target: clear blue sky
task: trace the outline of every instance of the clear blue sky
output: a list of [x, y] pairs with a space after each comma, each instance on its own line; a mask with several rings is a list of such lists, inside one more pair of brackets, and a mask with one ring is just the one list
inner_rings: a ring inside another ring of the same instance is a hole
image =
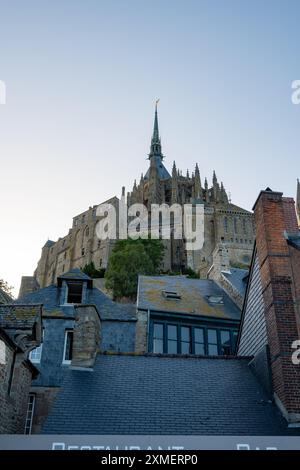
[[232, 202], [250, 209], [259, 191], [267, 186], [291, 196], [295, 196], [296, 178], [300, 177], [299, 160], [300, 107], [291, 103], [291, 81], [300, 78], [299, 46], [300, 42], [300, 5], [299, 1], [193, 0], [52, 0], [0, 1], [0, 79], [7, 83], [7, 104], [0, 106], [0, 195], [1, 219], [0, 242], [0, 276], [18, 289], [21, 275], [31, 275], [36, 266], [42, 246], [48, 238], [55, 239], [67, 233], [74, 215], [114, 195], [119, 195], [123, 184], [128, 190], [136, 177], [146, 171], [155, 99], [160, 98], [159, 119], [166, 166], [170, 169], [174, 159], [182, 170], [191, 169], [198, 162], [202, 178], [207, 175], [211, 181], [213, 168], [232, 195]]

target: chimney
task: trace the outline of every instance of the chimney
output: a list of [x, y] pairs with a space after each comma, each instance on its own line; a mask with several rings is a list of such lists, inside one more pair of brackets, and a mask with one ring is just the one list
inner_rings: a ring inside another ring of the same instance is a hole
[[253, 209], [255, 218], [257, 251], [265, 310], [266, 329], [270, 354], [272, 381], [275, 400], [283, 414], [290, 423], [300, 423], [300, 366], [292, 363], [292, 342], [300, 338], [297, 323], [295, 289], [292, 265], [292, 260], [290, 248], [285, 238], [285, 232], [298, 233], [294, 201], [290, 198], [283, 198], [281, 192], [273, 192], [269, 188], [265, 191], [261, 191]]
[[100, 342], [100, 338], [101, 326], [98, 311], [94, 305], [81, 305], [79, 304], [74, 306], [75, 312], [75, 321], [73, 337], [72, 362], [71, 367], [75, 369], [92, 369], [97, 355]]

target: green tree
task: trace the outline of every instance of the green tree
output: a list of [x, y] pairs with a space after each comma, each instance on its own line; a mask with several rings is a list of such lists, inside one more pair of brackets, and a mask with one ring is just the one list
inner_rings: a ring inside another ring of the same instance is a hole
[[83, 267], [82, 271], [90, 277], [93, 278], [103, 278], [105, 273], [105, 269], [104, 268], [96, 269], [96, 268], [93, 261], [88, 264], [87, 264]]
[[11, 296], [12, 296], [12, 291], [13, 287], [9, 286], [7, 282], [2, 279], [0, 279], [0, 289], [6, 293], [7, 294]]
[[120, 240], [116, 242], [110, 257], [108, 267], [105, 274], [105, 287], [111, 290], [115, 299], [124, 297], [128, 297], [132, 299], [136, 298], [137, 291], [138, 275], [154, 275], [158, 273], [163, 257], [164, 246], [160, 240], [143, 239], [133, 240], [130, 239], [126, 240]]

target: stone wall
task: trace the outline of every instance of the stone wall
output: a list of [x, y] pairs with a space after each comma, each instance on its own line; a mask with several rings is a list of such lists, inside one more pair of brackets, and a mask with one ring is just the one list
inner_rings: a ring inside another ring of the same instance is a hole
[[48, 414], [59, 390], [59, 387], [32, 387], [30, 391], [32, 393], [35, 395], [35, 402], [33, 419], [32, 428], [32, 434], [41, 434], [43, 424]]
[[[81, 268], [93, 261], [97, 269], [107, 267], [107, 263], [113, 246], [114, 241], [108, 240], [99, 240], [96, 231], [97, 222], [101, 219], [96, 214], [97, 206], [93, 206], [83, 213], [74, 218], [72, 227], [67, 235], [55, 242], [49, 242], [43, 247], [41, 257], [38, 263], [35, 273], [35, 277], [40, 287], [45, 287], [56, 282], [56, 278], [60, 275], [74, 268]], [[117, 207], [118, 198], [113, 198], [107, 202]]]
[[135, 352], [139, 354], [143, 354], [147, 352], [148, 330], [148, 312], [138, 311], [137, 314], [136, 332], [135, 347]]
[[0, 433], [11, 434], [23, 434], [25, 429], [25, 424], [27, 408], [28, 398], [32, 377], [32, 371], [28, 362], [24, 360], [23, 352], [15, 354], [13, 347], [6, 342], [4, 337], [0, 335], [1, 347], [3, 350], [5, 343], [5, 363], [0, 362]]

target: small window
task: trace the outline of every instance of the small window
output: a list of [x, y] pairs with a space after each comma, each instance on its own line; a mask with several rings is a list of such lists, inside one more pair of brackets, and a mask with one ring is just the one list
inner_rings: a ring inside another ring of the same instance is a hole
[[81, 255], [84, 256], [85, 254], [85, 248], [82, 248], [81, 251]]
[[177, 354], [177, 326], [175, 325], [167, 325], [167, 352], [170, 354]]
[[234, 217], [234, 232], [237, 233], [238, 232], [237, 223], [237, 219], [238, 218]]
[[82, 294], [83, 286], [82, 282], [68, 282], [67, 285], [67, 303], [70, 304], [80, 304], [82, 301]]
[[99, 264], [101, 268], [102, 265], [102, 259], [100, 259]]
[[28, 402], [26, 415], [25, 428], [24, 433], [27, 434], [31, 434], [32, 430], [32, 425], [34, 412], [35, 404], [35, 394], [31, 393], [30, 392]]
[[224, 230], [226, 234], [228, 231], [228, 219], [226, 216], [224, 219]]
[[89, 235], [89, 227], [87, 227], [85, 232], [85, 236], [88, 237]]
[[67, 252], [64, 252], [64, 260], [66, 260], [67, 254]]
[[208, 329], [207, 332], [207, 339], [208, 351], [208, 355], [218, 355], [218, 346], [217, 335], [217, 331], [212, 329]]
[[176, 300], [180, 300], [181, 299], [181, 295], [175, 291], [163, 291], [163, 295], [168, 299]]
[[97, 246], [98, 248], [99, 249], [101, 245], [101, 240], [98, 240]]
[[153, 352], [156, 353], [163, 353], [163, 324], [155, 323], [154, 322], [153, 341]]
[[64, 349], [63, 358], [63, 363], [66, 364], [70, 364], [72, 360], [73, 340], [73, 331], [71, 330], [66, 330], [65, 335]]
[[42, 354], [42, 349], [44, 337], [44, 330], [43, 328], [42, 335], [42, 341], [40, 345], [32, 350], [29, 354], [29, 358], [32, 363], [40, 363]]

